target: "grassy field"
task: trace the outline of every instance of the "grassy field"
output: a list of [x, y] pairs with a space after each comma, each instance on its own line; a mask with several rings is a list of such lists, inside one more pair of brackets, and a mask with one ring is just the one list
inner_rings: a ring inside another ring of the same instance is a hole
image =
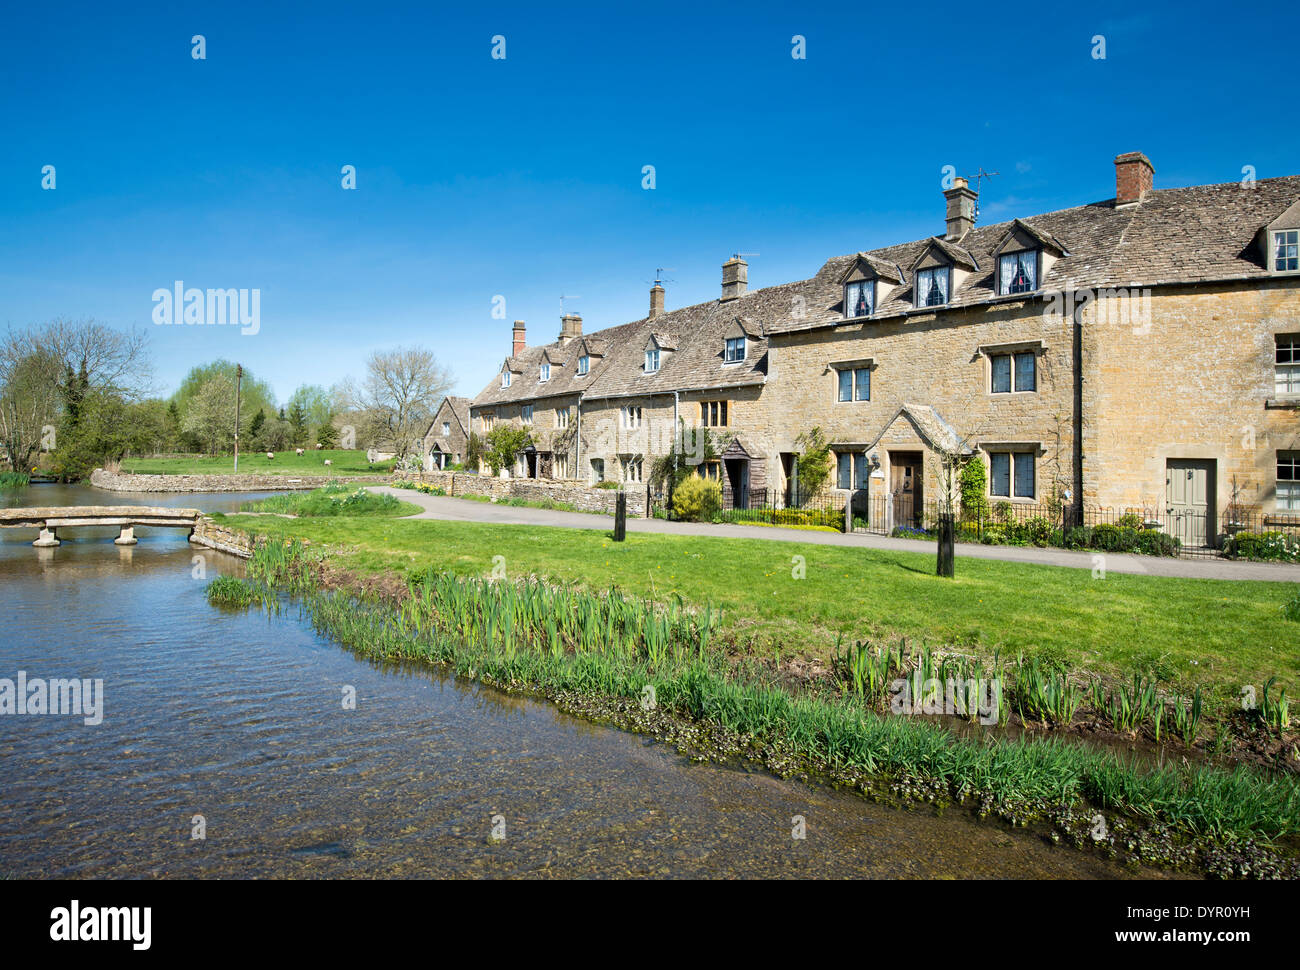
[[[292, 450], [277, 452], [273, 460], [267, 458], [264, 452], [240, 453], [239, 473], [298, 475], [346, 475], [387, 473], [393, 462], [367, 463], [365, 452], [354, 450], [307, 450], [300, 456]], [[148, 459], [126, 459], [121, 463], [122, 473], [171, 475], [204, 474], [234, 474], [234, 462], [232, 454], [213, 457], [184, 456]], [[332, 461], [331, 467], [323, 465], [326, 458]]]
[[[598, 591], [614, 585], [634, 595], [666, 600], [676, 593], [690, 604], [710, 603], [724, 611], [725, 629], [744, 650], [760, 655], [827, 660], [839, 635], [848, 640], [914, 638], [975, 653], [1035, 654], [1076, 669], [1111, 674], [1143, 669], [1174, 685], [1209, 684], [1223, 697], [1275, 675], [1292, 695], [1300, 684], [1300, 626], [1282, 616], [1282, 605], [1295, 595], [1296, 584], [1179, 579], [1112, 573], [1097, 581], [1085, 570], [961, 558], [956, 581], [936, 578], [933, 551], [900, 552], [767, 542], [752, 539], [629, 534], [625, 543], [613, 543], [607, 531], [418, 520], [332, 518], [312, 521], [232, 517], [225, 522], [257, 533], [302, 538], [345, 549], [332, 563], [366, 572], [423, 570], [430, 566], [468, 576], [485, 576], [502, 555], [508, 577], [533, 575]], [[806, 578], [794, 578], [796, 557], [803, 557]]]

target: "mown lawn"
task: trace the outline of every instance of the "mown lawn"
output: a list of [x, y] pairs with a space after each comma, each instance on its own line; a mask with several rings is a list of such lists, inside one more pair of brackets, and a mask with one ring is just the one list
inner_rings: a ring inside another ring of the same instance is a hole
[[[277, 452], [274, 459], [267, 459], [265, 452], [241, 453], [239, 459], [239, 473], [299, 475], [339, 475], [378, 474], [388, 472], [392, 462], [369, 464], [363, 450], [306, 450], [301, 457], [293, 450]], [[143, 459], [125, 459], [121, 466], [122, 472], [133, 474], [234, 474], [234, 455], [200, 457], [184, 456]], [[323, 465], [326, 458], [332, 461], [331, 467]]]
[[[1179, 579], [1112, 573], [1094, 580], [1089, 570], [960, 558], [956, 581], [934, 577], [934, 554], [842, 548], [751, 539], [632, 534], [621, 544], [611, 541], [609, 531], [420, 520], [334, 518], [315, 521], [233, 517], [225, 522], [258, 533], [302, 538], [347, 549], [331, 562], [366, 572], [435, 567], [467, 575], [487, 575], [500, 555], [509, 578], [536, 575], [593, 589], [613, 586], [661, 601], [676, 593], [691, 604], [710, 602], [726, 611], [726, 624], [746, 650], [765, 656], [828, 658], [839, 633], [847, 639], [921, 638], [932, 644], [987, 654], [1039, 653], [1081, 670], [1112, 674], [1144, 669], [1175, 683], [1208, 683], [1223, 697], [1275, 675], [1292, 696], [1300, 684], [1300, 625], [1283, 618], [1281, 604], [1296, 594], [1296, 583]], [[796, 557], [803, 557], [806, 578], [795, 578]]]

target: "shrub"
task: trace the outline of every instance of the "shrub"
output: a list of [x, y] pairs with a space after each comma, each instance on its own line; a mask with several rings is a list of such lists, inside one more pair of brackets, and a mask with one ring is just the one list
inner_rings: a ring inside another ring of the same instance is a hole
[[1117, 518], [1115, 525], [1121, 528], [1141, 529], [1143, 525], [1142, 517], [1134, 513], [1127, 513]]
[[963, 519], [982, 519], [988, 517], [987, 480], [987, 473], [983, 460], [977, 456], [967, 461], [961, 468], [959, 475], [961, 510]]
[[606, 479], [595, 483], [593, 487], [604, 490], [617, 490], [621, 488], [621, 483], [613, 480]]
[[722, 511], [722, 491], [720, 483], [691, 475], [678, 485], [673, 495], [673, 508], [678, 520], [712, 522]]
[[1256, 532], [1243, 531], [1229, 537], [1225, 544], [1225, 555], [1231, 558], [1268, 561], [1300, 562], [1300, 535], [1278, 531]]

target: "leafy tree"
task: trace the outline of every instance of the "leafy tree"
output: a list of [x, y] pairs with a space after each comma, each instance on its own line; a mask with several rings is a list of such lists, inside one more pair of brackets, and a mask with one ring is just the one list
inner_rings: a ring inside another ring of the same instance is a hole
[[989, 514], [989, 505], [987, 495], [987, 472], [983, 459], [977, 455], [966, 460], [961, 467], [959, 473], [960, 502], [963, 519], [987, 519]]
[[252, 420], [249, 426], [248, 432], [250, 439], [256, 441], [265, 423], [266, 419], [265, 409], [259, 407]]
[[[183, 426], [189, 404], [205, 384], [217, 377], [227, 380], [231, 387], [232, 399], [236, 382], [236, 363], [220, 359], [210, 363], [193, 367], [182, 381], [172, 400], [177, 405]], [[276, 409], [274, 394], [269, 384], [259, 379], [248, 370], [244, 369], [241, 385], [241, 413], [253, 416], [259, 408], [268, 414], [274, 413]]]
[[296, 447], [300, 447], [306, 442], [308, 430], [308, 418], [306, 409], [300, 401], [292, 400], [288, 409], [288, 419], [291, 443]]
[[801, 449], [796, 463], [798, 500], [806, 499], [816, 495], [825, 487], [830, 474], [830, 447], [819, 427], [814, 427], [796, 437], [796, 445]]
[[213, 455], [233, 447], [233, 435], [235, 416], [235, 385], [222, 374], [215, 374], [206, 381], [188, 401], [182, 421], [182, 430], [200, 442], [204, 450]]
[[502, 468], [513, 465], [519, 453], [532, 443], [531, 434], [522, 426], [511, 424], [501, 424], [488, 433], [487, 438], [488, 449], [483, 459], [490, 467], [494, 476], [499, 474]]
[[318, 427], [316, 436], [317, 442], [323, 449], [334, 449], [338, 448], [339, 440], [339, 434], [337, 429], [333, 426], [332, 422], [326, 422]]
[[477, 471], [481, 463], [486, 461], [487, 445], [477, 433], [471, 431], [467, 437], [466, 450], [463, 464], [466, 469]]

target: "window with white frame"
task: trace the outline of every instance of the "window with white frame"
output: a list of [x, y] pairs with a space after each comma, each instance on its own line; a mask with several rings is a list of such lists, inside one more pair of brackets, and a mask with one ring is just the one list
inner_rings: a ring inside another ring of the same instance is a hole
[[1277, 451], [1276, 489], [1276, 511], [1300, 512], [1300, 451]]
[[494, 413], [486, 413], [480, 416], [481, 425], [486, 433], [494, 429], [496, 418]]
[[870, 401], [871, 371], [867, 366], [852, 367], [846, 366], [837, 369], [837, 400], [841, 402]]
[[645, 362], [644, 369], [646, 373], [652, 373], [658, 371], [660, 364], [660, 350], [656, 346], [645, 350]]
[[939, 306], [948, 303], [950, 283], [950, 267], [943, 266], [916, 270], [914, 281], [915, 299], [915, 307]]
[[534, 410], [533, 405], [524, 405], [521, 409], [520, 413], [522, 424], [526, 426], [531, 426], [533, 423], [533, 416]]
[[844, 315], [849, 318], [855, 318], [868, 316], [874, 312], [876, 280], [863, 280], [847, 283], [845, 287]]
[[579, 357], [577, 367], [577, 374], [580, 376], [587, 375], [589, 372], [590, 361], [589, 356], [585, 354]]
[[507, 368], [502, 374], [501, 386], [503, 389], [511, 386], [511, 373]]
[[700, 401], [701, 424], [707, 427], [728, 427], [728, 401]]
[[621, 456], [620, 460], [622, 473], [622, 481], [626, 483], [641, 483], [643, 463], [641, 456]]
[[1032, 351], [995, 354], [990, 356], [991, 386], [991, 393], [1004, 393], [1036, 391], [1036, 354]]
[[1031, 292], [1038, 289], [1038, 250], [1026, 250], [1012, 253], [1004, 253], [999, 256], [998, 279], [998, 294], [1003, 295]]
[[555, 408], [556, 428], [563, 430], [569, 427], [571, 409], [567, 406]]
[[864, 490], [869, 487], [870, 465], [868, 456], [864, 453], [837, 452], [836, 487], [845, 490], [853, 489]]
[[620, 409], [621, 427], [627, 430], [634, 430], [640, 428], [642, 420], [642, 406], [624, 406]]
[[1035, 472], [1036, 454], [1031, 451], [994, 451], [989, 453], [990, 481], [990, 495], [997, 497], [1012, 497], [1033, 499], [1036, 495], [1035, 486]]
[[1300, 395], [1300, 334], [1276, 334], [1275, 339], [1275, 393], [1279, 395]]
[[1300, 270], [1300, 230], [1294, 229], [1273, 231], [1274, 247], [1274, 271], [1283, 272]]
[[596, 483], [604, 481], [605, 477], [604, 460], [597, 458], [592, 458], [589, 463], [591, 474], [591, 482]]
[[743, 335], [742, 337], [726, 338], [724, 350], [724, 363], [734, 363], [743, 362], [746, 355], [746, 339]]
[[555, 455], [552, 464], [552, 478], [559, 479], [568, 479], [568, 455]]
[[550, 362], [542, 362], [539, 371], [539, 382], [548, 382], [550, 378]]
[[442, 425], [442, 434], [444, 437], [449, 436], [450, 430], [450, 424], [448, 421], [444, 421]]

